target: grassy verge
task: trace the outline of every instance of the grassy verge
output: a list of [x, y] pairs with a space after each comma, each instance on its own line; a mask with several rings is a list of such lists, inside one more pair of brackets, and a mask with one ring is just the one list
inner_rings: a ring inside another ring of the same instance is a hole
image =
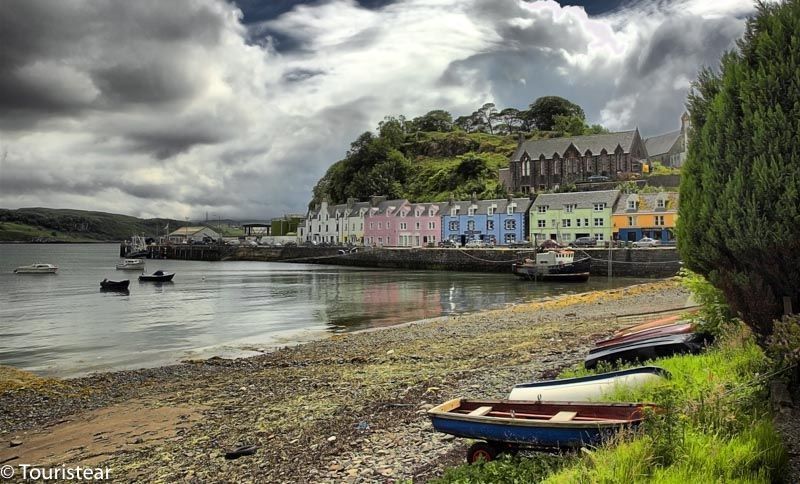
[[[772, 365], [747, 331], [738, 327], [723, 336], [717, 345], [700, 355], [671, 357], [657, 361], [658, 365], [670, 371], [673, 376], [671, 380], [634, 389], [620, 388], [603, 400], [655, 402], [667, 411], [653, 416], [636, 432], [623, 435], [609, 445], [554, 462], [552, 456], [537, 456], [450, 469], [438, 482], [535, 482], [559, 483], [570, 482], [647, 482], [670, 483], [703, 482], [778, 482], [786, 463], [786, 453], [772, 424], [764, 375], [772, 371]], [[573, 370], [562, 376], [571, 376], [588, 373], [583, 370]]]

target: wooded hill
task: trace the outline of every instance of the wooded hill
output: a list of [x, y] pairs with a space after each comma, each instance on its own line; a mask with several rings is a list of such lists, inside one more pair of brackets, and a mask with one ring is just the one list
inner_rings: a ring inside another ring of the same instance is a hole
[[480, 199], [502, 198], [507, 195], [498, 178], [498, 168], [508, 167], [509, 159], [516, 148], [519, 136], [534, 139], [608, 132], [600, 125], [586, 125], [583, 111], [580, 107], [562, 98], [550, 96], [537, 99], [527, 111], [509, 108], [498, 111], [492, 103], [485, 104], [469, 116], [461, 116], [454, 121], [448, 112], [441, 110], [431, 111], [423, 116], [409, 120], [402, 116], [385, 118], [374, 132], [365, 132], [354, 141], [344, 159], [333, 164], [315, 186], [310, 207], [326, 198], [333, 204], [345, 203], [350, 196], [364, 201], [372, 195], [384, 195], [390, 198], [405, 198], [418, 202], [446, 201], [452, 196], [458, 199], [469, 198], [474, 191]]
[[164, 235], [167, 224], [173, 230], [187, 223], [183, 221], [159, 218], [151, 219], [141, 219], [130, 216], [100, 212], [65, 209], [35, 208], [24, 208], [14, 210], [0, 209], [0, 241], [41, 242], [85, 242], [118, 241], [128, 239], [133, 235], [142, 235], [148, 237]]

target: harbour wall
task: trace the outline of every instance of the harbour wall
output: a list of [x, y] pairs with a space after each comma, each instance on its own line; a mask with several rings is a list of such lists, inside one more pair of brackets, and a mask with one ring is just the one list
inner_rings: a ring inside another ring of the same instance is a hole
[[[533, 257], [532, 249], [501, 249], [403, 248], [359, 248], [357, 252], [340, 255], [338, 247], [238, 247], [224, 260], [242, 260], [326, 264], [346, 266], [414, 270], [431, 270], [510, 273], [512, 263], [527, 257]], [[654, 248], [578, 249], [575, 257], [588, 256], [592, 258], [591, 271], [593, 275], [607, 276], [609, 272], [609, 255], [611, 260], [611, 275], [621, 277], [669, 277], [675, 275], [681, 267], [677, 250], [673, 247]]]

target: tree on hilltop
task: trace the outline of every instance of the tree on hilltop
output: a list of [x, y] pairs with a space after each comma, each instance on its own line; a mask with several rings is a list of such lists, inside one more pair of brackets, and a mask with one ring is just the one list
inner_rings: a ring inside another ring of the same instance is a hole
[[525, 115], [537, 129], [547, 131], [553, 130], [556, 122], [556, 116], [577, 117], [581, 120], [585, 120], [585, 114], [582, 108], [578, 105], [558, 96], [545, 96], [539, 98], [530, 105], [528, 110]]
[[783, 313], [783, 297], [790, 297], [796, 312], [800, 299], [800, 145], [797, 141], [800, 128], [800, 0], [790, 0], [779, 4], [759, 3], [757, 15], [748, 21], [744, 38], [738, 42], [738, 51], [723, 55], [719, 73], [703, 69], [694, 85], [688, 102], [692, 125], [687, 160], [683, 168], [678, 225], [678, 246], [682, 259], [691, 270], [702, 274], [724, 294], [728, 303], [754, 331], [762, 345], [773, 330], [773, 321]]

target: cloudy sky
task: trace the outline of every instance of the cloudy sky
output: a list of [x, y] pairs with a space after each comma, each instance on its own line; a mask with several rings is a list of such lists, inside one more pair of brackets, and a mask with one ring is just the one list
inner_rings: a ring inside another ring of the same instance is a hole
[[386, 115], [418, 116], [432, 109], [446, 109], [456, 116], [470, 113], [485, 102], [522, 109], [541, 95], [560, 95], [583, 105], [589, 120], [617, 130], [638, 126], [645, 136], [676, 130], [689, 84], [701, 65], [716, 66], [718, 57], [743, 33], [745, 17], [753, 11], [751, 0], [571, 0], [560, 3], [549, 0], [237, 0], [3, 0], [0, 4], [0, 208], [39, 206], [109, 211], [139, 216], [264, 218], [305, 210], [313, 185], [331, 163], [341, 158], [356, 135], [372, 128]]

